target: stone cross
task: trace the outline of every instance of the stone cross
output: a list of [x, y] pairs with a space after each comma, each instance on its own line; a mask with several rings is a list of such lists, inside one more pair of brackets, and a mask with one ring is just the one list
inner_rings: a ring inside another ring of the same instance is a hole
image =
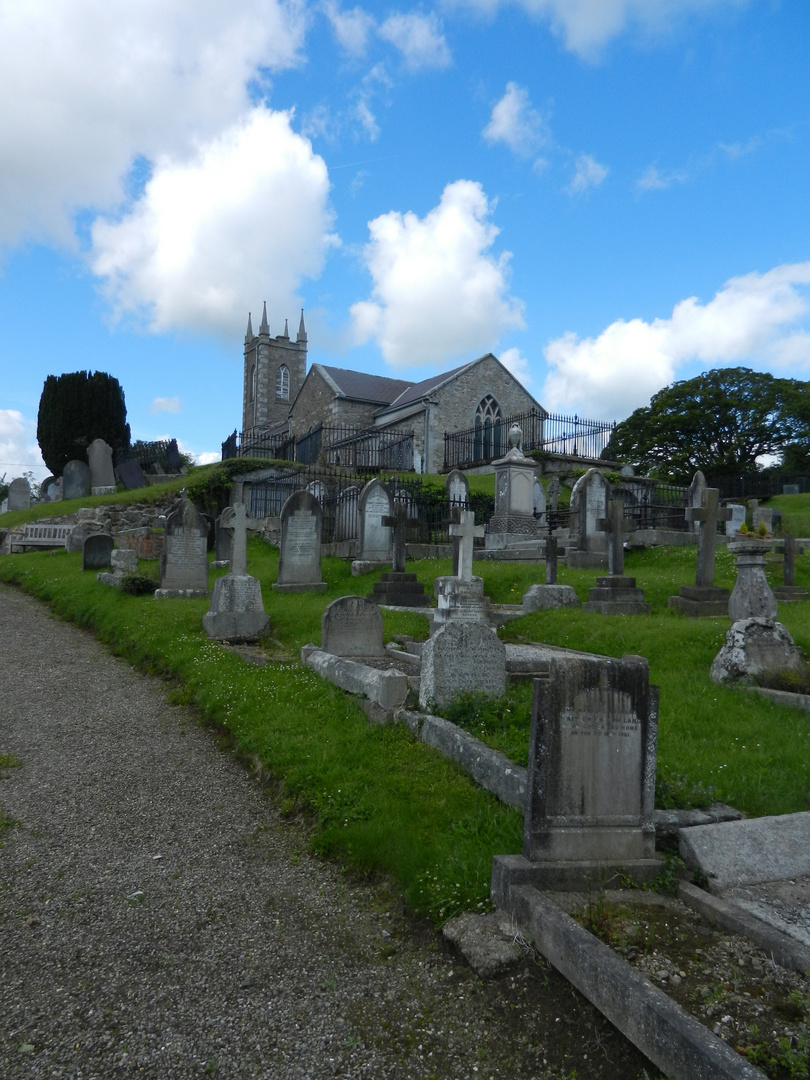
[[221, 526], [232, 533], [233, 538], [229, 572], [233, 574], [245, 575], [247, 571], [247, 553], [246, 548], [248, 531], [257, 531], [260, 527], [260, 521], [250, 516], [244, 503], [239, 503], [234, 506], [227, 508], [221, 519]]
[[393, 571], [400, 573], [405, 572], [406, 554], [406, 531], [409, 526], [418, 525], [418, 519], [409, 518], [407, 504], [395, 501], [392, 508], [392, 514], [381, 516], [381, 524], [393, 530]]
[[547, 492], [550, 511], [556, 512], [558, 508], [558, 504], [561, 487], [559, 477], [554, 475], [549, 483]]
[[472, 581], [472, 570], [474, 543], [474, 537], [482, 537], [486, 534], [484, 526], [475, 526], [475, 511], [467, 510], [462, 510], [459, 515], [460, 520], [458, 524], [451, 523], [449, 527], [450, 535], [459, 540], [459, 548], [457, 576], [464, 581]]
[[634, 522], [624, 517], [624, 504], [622, 499], [609, 499], [607, 510], [607, 517], [598, 519], [596, 523], [597, 529], [608, 534], [608, 570], [610, 575], [621, 576], [624, 572], [624, 534], [634, 531], [636, 527]]
[[795, 535], [789, 532], [785, 532], [783, 544], [784, 553], [783, 572], [783, 585], [791, 587], [795, 586], [795, 560], [797, 554], [801, 555], [802, 551], [798, 547]]
[[732, 515], [732, 509], [719, 507], [719, 490], [715, 488], [706, 488], [702, 507], [687, 507], [685, 514], [688, 523], [698, 522], [698, 542], [696, 584], [699, 587], [709, 587], [713, 586], [717, 527], [719, 522], [729, 520]]

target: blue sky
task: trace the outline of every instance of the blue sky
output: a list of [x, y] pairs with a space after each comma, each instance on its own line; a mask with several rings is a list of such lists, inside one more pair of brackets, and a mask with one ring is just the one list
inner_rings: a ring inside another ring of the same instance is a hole
[[493, 350], [548, 410], [620, 420], [664, 385], [714, 367], [734, 364], [810, 379], [810, 5], [799, 0], [469, 0], [351, 6], [324, 0], [0, 0], [0, 316], [3, 325], [0, 394], [0, 474], [45, 476], [34, 437], [39, 398], [46, 375], [84, 369], [110, 371], [124, 387], [133, 438], [174, 437], [201, 461], [215, 460], [222, 440], [240, 423], [242, 348], [248, 310], [256, 325], [265, 299], [273, 334], [305, 312], [311, 361], [417, 380]]

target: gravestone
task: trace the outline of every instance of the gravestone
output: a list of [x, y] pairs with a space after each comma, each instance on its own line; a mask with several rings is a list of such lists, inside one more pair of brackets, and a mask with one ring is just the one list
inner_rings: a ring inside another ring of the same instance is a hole
[[68, 553], [74, 554], [83, 552], [84, 542], [87, 537], [95, 534], [101, 531], [101, 527], [96, 523], [83, 522], [73, 527], [66, 539], [65, 544], [65, 548]]
[[119, 461], [116, 468], [117, 475], [122, 484], [129, 490], [138, 489], [147, 486], [147, 481], [145, 476], [138, 461], [133, 458], [126, 458]]
[[739, 532], [741, 525], [746, 521], [746, 507], [741, 504], [728, 503], [726, 508], [731, 511], [731, 516], [725, 523], [725, 529], [726, 535], [735, 535]]
[[735, 621], [727, 633], [725, 643], [714, 659], [710, 671], [711, 680], [719, 683], [740, 681], [748, 683], [765, 674], [772, 675], [791, 671], [801, 672], [803, 668], [802, 654], [784, 625], [769, 618], [751, 617]]
[[63, 472], [63, 500], [89, 496], [91, 492], [91, 477], [89, 465], [79, 460], [71, 460], [65, 466]]
[[373, 657], [386, 655], [383, 643], [383, 626], [382, 613], [377, 605], [359, 596], [346, 596], [329, 603], [322, 616], [321, 633], [321, 649], [331, 654], [347, 657]]
[[803, 554], [803, 548], [799, 546], [795, 536], [789, 532], [785, 532], [783, 540], [776, 545], [776, 549], [783, 551], [783, 583], [772, 590], [778, 602], [793, 602], [806, 599], [808, 594], [805, 588], [795, 585], [795, 562], [797, 555]]
[[393, 550], [392, 534], [390, 528], [382, 524], [382, 519], [390, 515], [392, 501], [390, 491], [378, 478], [374, 478], [365, 485], [360, 493], [358, 501], [358, 532], [357, 557], [352, 567], [352, 573], [362, 573], [374, 568], [391, 563]]
[[321, 480], [315, 480], [308, 485], [306, 490], [312, 494], [318, 501], [322, 509], [323, 509], [328, 492], [326, 485]]
[[539, 525], [533, 513], [534, 480], [537, 463], [532, 459], [524, 457], [521, 448], [522, 432], [518, 424], [513, 424], [509, 432], [510, 449], [504, 457], [492, 462], [495, 473], [495, 503], [493, 516], [488, 524], [485, 543], [488, 549], [501, 549], [533, 543], [538, 539]]
[[220, 568], [230, 564], [233, 546], [233, 530], [223, 524], [231, 507], [226, 507], [215, 521], [214, 530], [215, 557], [214, 566]]
[[774, 512], [772, 508], [768, 507], [758, 507], [752, 514], [752, 530], [755, 535], [757, 534], [761, 523], [764, 522], [766, 530], [769, 534], [773, 532], [773, 522]]
[[549, 482], [547, 493], [548, 501], [548, 509], [556, 514], [558, 507], [561, 486], [560, 481], [558, 476], [554, 475]]
[[112, 449], [103, 439], [97, 438], [91, 442], [87, 449], [90, 475], [91, 494], [98, 495], [113, 494], [116, 490], [116, 486], [112, 455]]
[[[703, 508], [705, 500], [705, 495], [707, 488], [707, 483], [704, 475], [700, 469], [694, 475], [688, 490], [687, 497], [687, 509], [694, 509], [699, 510]], [[699, 526], [699, 520], [695, 518], [691, 518], [687, 517], [688, 527], [689, 531], [694, 533], [698, 532]]]
[[114, 546], [114, 541], [111, 534], [98, 532], [85, 537], [82, 549], [82, 569], [99, 571], [109, 568], [111, 564], [111, 556]]
[[484, 537], [484, 526], [475, 526], [475, 515], [473, 511], [456, 508], [457, 522], [450, 522], [449, 531], [451, 536], [458, 544], [456, 573], [451, 576], [439, 576], [434, 581], [434, 594], [437, 600], [437, 607], [432, 620], [432, 634], [444, 623], [454, 619], [477, 622], [489, 625], [491, 605], [489, 599], [484, 594], [483, 579], [472, 574], [475, 537]]
[[635, 528], [634, 522], [625, 518], [623, 501], [619, 498], [609, 499], [606, 517], [597, 519], [596, 528], [608, 538], [608, 576], [597, 577], [597, 587], [589, 589], [589, 600], [582, 605], [582, 611], [603, 614], [624, 614], [628, 615], [647, 614], [651, 613], [651, 606], [645, 602], [643, 590], [636, 587], [636, 581], [634, 577], [624, 575], [624, 535]]
[[566, 554], [566, 562], [570, 567], [608, 569], [607, 534], [597, 528], [597, 522], [606, 518], [608, 502], [610, 498], [610, 485], [602, 473], [596, 468], [591, 468], [575, 483], [571, 496], [570, 547]]
[[516, 883], [555, 889], [583, 889], [606, 881], [621, 871], [642, 882], [655, 875], [661, 867], [654, 855], [655, 831], [653, 816], [655, 789], [658, 689], [650, 686], [647, 660], [633, 655], [617, 659], [581, 655], [551, 662], [548, 678], [536, 678], [534, 685], [522, 856], [496, 856], [493, 867], [492, 894], [496, 905]]
[[422, 652], [419, 703], [423, 709], [431, 707], [431, 703], [444, 704], [460, 693], [479, 692], [494, 697], [502, 696], [506, 688], [506, 648], [493, 631], [476, 622], [452, 621], [441, 627], [423, 646]]
[[714, 585], [715, 560], [718, 522], [723, 521], [728, 522], [733, 515], [730, 507], [723, 508], [719, 507], [719, 490], [715, 488], [703, 488], [703, 502], [701, 506], [688, 506], [685, 512], [687, 522], [697, 528], [697, 558], [696, 581], [694, 586], [680, 586], [678, 596], [668, 597], [668, 608], [678, 610], [691, 617], [728, 616], [729, 590]]
[[800, 484], [792, 483], [790, 484], [783, 484], [783, 495], [796, 495], [800, 494], [801, 488]]
[[30, 508], [31, 496], [31, 490], [28, 480], [24, 477], [18, 477], [11, 481], [8, 492], [8, 511], [22, 510], [26, 510]]
[[555, 537], [549, 535], [546, 542], [545, 565], [545, 585], [557, 585], [558, 544]]
[[533, 484], [533, 515], [541, 527], [545, 526], [547, 505], [546, 492], [539, 478], [535, 476]]
[[335, 539], [339, 541], [357, 538], [357, 514], [359, 490], [356, 486], [351, 486], [340, 492], [337, 499], [335, 521]]
[[310, 591], [327, 589], [327, 584], [322, 580], [321, 565], [321, 540], [323, 511], [316, 497], [308, 491], [299, 491], [288, 497], [281, 511], [281, 537], [278, 580], [271, 588], [278, 591]]
[[[449, 514], [448, 525], [461, 523], [460, 511], [468, 509], [469, 495], [469, 485], [466, 477], [459, 469], [454, 469], [446, 476], [445, 487], [449, 505]], [[452, 575], [458, 575], [459, 538], [451, 533], [452, 561]]]
[[417, 523], [417, 519], [409, 517], [409, 502], [395, 500], [390, 514], [382, 517], [382, 524], [390, 529], [392, 535], [393, 561], [393, 570], [382, 574], [380, 580], [374, 584], [372, 593], [368, 593], [368, 599], [376, 603], [399, 607], [430, 607], [430, 598], [424, 593], [424, 585], [419, 582], [415, 573], [405, 572], [406, 556], [406, 535], [408, 526]]
[[208, 572], [207, 545], [208, 524], [191, 501], [184, 497], [178, 500], [174, 508], [166, 517], [163, 546], [160, 559], [160, 586], [155, 593], [157, 599], [185, 597], [208, 597]]
[[133, 549], [113, 549], [110, 555], [110, 572], [102, 571], [97, 574], [97, 580], [101, 583], [120, 588], [124, 577], [128, 574], [138, 573], [138, 553]]
[[219, 519], [220, 530], [231, 532], [231, 553], [229, 573], [216, 579], [210, 609], [203, 617], [203, 626], [210, 638], [235, 642], [255, 641], [269, 629], [270, 621], [264, 609], [260, 583], [257, 579], [247, 574], [247, 535], [249, 531], [258, 531], [260, 523], [250, 516], [243, 502], [224, 509]]
[[40, 497], [42, 501], [47, 503], [57, 501], [60, 496], [59, 491], [59, 482], [57, 478], [52, 475], [45, 478], [40, 485]]
[[728, 545], [728, 550], [735, 555], [737, 578], [728, 603], [728, 615], [733, 622], [753, 618], [763, 618], [772, 622], [776, 620], [778, 609], [777, 601], [767, 581], [765, 573], [765, 555], [773, 548], [773, 540], [746, 539], [733, 542]]

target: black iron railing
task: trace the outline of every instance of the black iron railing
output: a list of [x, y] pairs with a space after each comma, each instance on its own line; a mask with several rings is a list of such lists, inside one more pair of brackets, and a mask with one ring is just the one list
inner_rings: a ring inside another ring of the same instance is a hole
[[577, 416], [568, 416], [549, 414], [544, 420], [544, 436], [542, 442], [542, 448], [545, 452], [577, 457], [595, 461], [599, 459], [609, 441], [615, 427], [615, 422], [584, 419]]
[[492, 422], [488, 419], [469, 428], [444, 434], [444, 467], [448, 469], [486, 463], [505, 455], [509, 449], [508, 432], [515, 423], [522, 429], [522, 447], [525, 452], [543, 447], [545, 413], [537, 409], [532, 409], [525, 412], [514, 414], [499, 421]]

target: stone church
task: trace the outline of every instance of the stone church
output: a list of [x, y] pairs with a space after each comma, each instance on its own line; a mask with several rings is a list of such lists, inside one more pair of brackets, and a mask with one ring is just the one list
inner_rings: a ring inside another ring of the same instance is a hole
[[243, 443], [258, 436], [301, 437], [319, 425], [348, 427], [368, 432], [412, 432], [416, 471], [439, 472], [444, 464], [444, 433], [470, 431], [475, 442], [478, 457], [495, 458], [508, 449], [503, 432], [505, 421], [512, 416], [534, 410], [544, 417], [547, 413], [492, 353], [419, 382], [367, 374], [315, 363], [307, 373], [307, 336], [302, 312], [295, 340], [290, 337], [286, 320], [283, 334], [271, 337], [265, 303], [258, 334], [254, 334], [250, 315], [245, 336], [242, 435]]

